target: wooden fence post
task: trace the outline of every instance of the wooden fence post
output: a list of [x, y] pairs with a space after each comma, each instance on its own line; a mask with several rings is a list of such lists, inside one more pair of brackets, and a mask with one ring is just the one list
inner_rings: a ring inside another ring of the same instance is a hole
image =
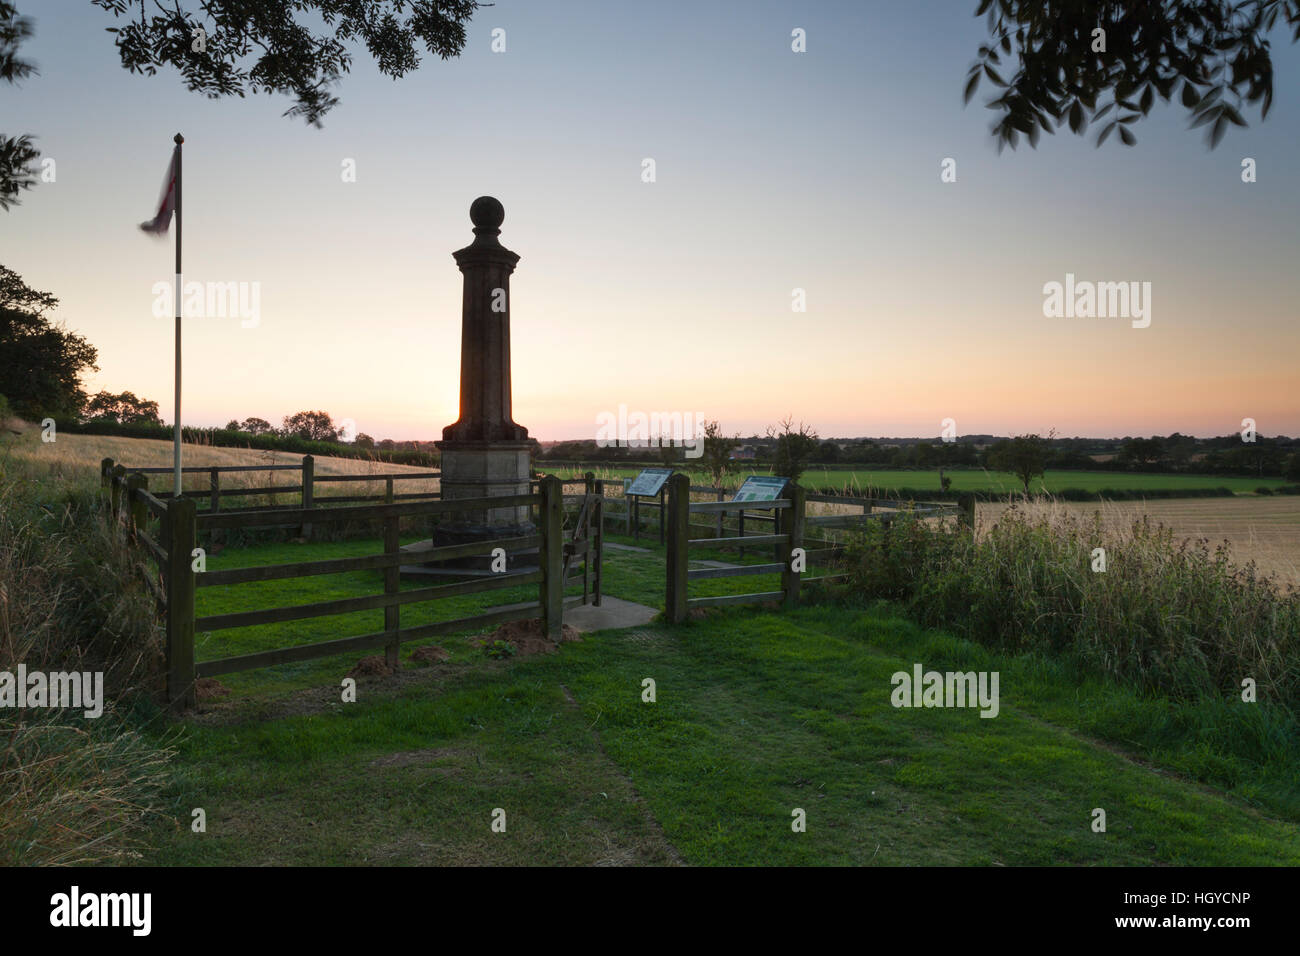
[[[738, 529], [737, 536], [742, 539], [745, 537], [745, 510], [742, 508], [737, 511], [737, 521]], [[719, 515], [717, 536], [722, 537], [722, 512]], [[738, 548], [738, 554], [740, 558], [744, 557], [746, 549], [742, 546]], [[718, 494], [718, 500], [721, 501], [725, 500], [723, 491], [719, 487]]]
[[[214, 465], [209, 471], [209, 513], [219, 513], [221, 504], [220, 469]], [[216, 545], [223, 538], [223, 532], [219, 529], [213, 529], [209, 532], [211, 545]]]
[[168, 502], [164, 522], [167, 556], [167, 605], [166, 610], [167, 662], [167, 698], [172, 708], [179, 711], [195, 706], [195, 581], [191, 561], [196, 539], [196, 508], [193, 499], [171, 498]]
[[125, 483], [125, 469], [123, 465], [118, 464], [113, 467], [111, 474], [111, 500], [113, 524], [117, 524], [120, 520], [123, 506], [122, 500]]
[[603, 579], [603, 564], [604, 490], [604, 480], [596, 480], [595, 485], [596, 526], [595, 541], [594, 595], [593, 602], [595, 606], [601, 606]]
[[659, 515], [658, 519], [659, 527], [659, 542], [662, 547], [665, 543], [666, 539], [665, 530], [666, 519], [667, 515], [666, 510], [666, 496], [667, 492], [666, 483], [661, 488], [659, 495]]
[[[399, 517], [384, 518], [384, 554], [397, 554], [400, 549]], [[384, 569], [384, 595], [397, 595], [400, 590], [400, 566], [393, 565]], [[394, 635], [400, 628], [400, 605], [391, 605], [384, 608], [384, 630]], [[385, 664], [395, 672], [399, 667], [400, 640], [394, 636], [390, 643], [385, 645]], [[392, 478], [386, 479], [385, 504], [392, 504], [394, 497], [394, 484]]]
[[[302, 509], [313, 509], [314, 491], [314, 458], [310, 454], [303, 457], [301, 465], [302, 469], [301, 479], [302, 491]], [[310, 539], [313, 526], [305, 521], [301, 529], [301, 537]]]
[[563, 615], [564, 568], [563, 555], [563, 484], [557, 476], [547, 476], [540, 481], [539, 489], [542, 499], [539, 511], [539, 527], [542, 537], [540, 556], [543, 576], [540, 586], [539, 598], [544, 636], [558, 643], [562, 635]]
[[113, 459], [109, 458], [105, 458], [101, 460], [101, 489], [108, 489], [110, 494], [109, 498], [105, 503], [109, 505], [105, 510], [106, 523], [111, 527], [113, 523], [113, 511], [111, 505], [112, 471], [114, 464]]
[[592, 519], [595, 508], [594, 493], [596, 483], [594, 473], [589, 471], [584, 474], [584, 506], [579, 515], [585, 514], [586, 525], [583, 531], [583, 538], [587, 550], [583, 557], [583, 605], [588, 604], [592, 583], [592, 566], [593, 560], [592, 549], [594, 542], [592, 532]]
[[128, 532], [131, 540], [135, 542], [138, 538], [138, 532], [145, 528], [148, 516], [147, 506], [143, 497], [138, 495], [137, 490], [146, 490], [149, 482], [143, 473], [136, 472], [128, 476], [126, 480], [126, 493], [128, 509]]
[[[770, 509], [771, 513], [772, 534], [778, 534], [782, 533], [782, 525], [781, 510], [777, 509]], [[774, 560], [781, 563], [784, 559], [784, 545], [779, 543], [774, 546]], [[790, 497], [783, 492], [779, 496], [786, 498]]]
[[964, 493], [959, 495], [957, 500], [958, 512], [958, 524], [960, 528], [969, 530], [973, 539], [975, 528], [975, 495], [971, 493]]
[[685, 621], [687, 616], [687, 605], [690, 485], [688, 476], [684, 474], [673, 474], [668, 480], [667, 508], [668, 512], [666, 549], [667, 555], [667, 568], [665, 609], [670, 622], [676, 624]]
[[781, 573], [784, 609], [790, 610], [798, 605], [800, 582], [800, 574], [792, 569], [792, 553], [795, 548], [802, 547], [806, 498], [805, 488], [791, 484], [786, 495], [791, 501], [791, 507], [784, 510], [784, 518], [781, 524], [781, 533], [789, 534], [789, 543], [780, 546], [783, 550], [783, 567]]

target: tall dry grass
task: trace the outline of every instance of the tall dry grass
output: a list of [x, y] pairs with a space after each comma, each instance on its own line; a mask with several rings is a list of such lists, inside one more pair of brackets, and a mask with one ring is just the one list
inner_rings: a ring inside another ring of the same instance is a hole
[[[1240, 696], [1244, 678], [1255, 680], [1260, 699], [1300, 712], [1300, 592], [1260, 573], [1253, 563], [1236, 564], [1227, 542], [1213, 547], [1207, 539], [1177, 541], [1172, 531], [1143, 517], [1118, 528], [1097, 512], [1087, 517], [1039, 504], [1034, 513], [1012, 506], [975, 539], [952, 525], [898, 518], [885, 546], [883, 530], [875, 526], [851, 539], [848, 559], [852, 587], [863, 595], [902, 601], [918, 619], [994, 646], [1068, 656], [1087, 668], [1179, 700]], [[1106, 571], [1093, 571], [1094, 549], [1105, 549]]]
[[104, 674], [104, 714], [96, 719], [52, 709], [0, 709], [0, 862], [11, 865], [103, 864], [128, 861], [144, 846], [150, 825], [160, 817], [172, 751], [141, 732], [140, 715], [152, 709], [147, 700], [161, 673], [162, 636], [149, 599], [134, 578], [133, 556], [106, 524], [95, 490], [87, 481], [36, 475], [0, 450], [0, 670], [13, 671], [21, 661], [31, 671], [98, 671]]

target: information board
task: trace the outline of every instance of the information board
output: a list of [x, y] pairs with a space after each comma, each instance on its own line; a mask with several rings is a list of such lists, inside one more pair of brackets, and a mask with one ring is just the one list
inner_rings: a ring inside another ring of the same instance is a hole
[[672, 468], [646, 468], [625, 488], [625, 495], [632, 496], [657, 496], [668, 478], [674, 473]]
[[777, 476], [750, 476], [745, 481], [732, 500], [737, 502], [748, 501], [769, 501], [779, 499], [789, 479]]

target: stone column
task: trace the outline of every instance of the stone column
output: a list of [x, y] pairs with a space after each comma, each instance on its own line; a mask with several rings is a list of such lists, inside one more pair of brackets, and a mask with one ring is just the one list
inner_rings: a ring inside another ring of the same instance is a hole
[[[470, 245], [452, 253], [464, 277], [461, 334], [460, 401], [458, 420], [443, 429], [443, 440], [436, 443], [441, 452], [441, 492], [444, 499], [528, 494], [531, 444], [527, 430], [512, 420], [509, 279], [520, 256], [501, 245], [497, 238], [505, 215], [501, 202], [487, 196], [476, 199], [469, 208], [475, 239]], [[444, 517], [434, 535], [435, 546], [531, 534], [535, 532], [527, 506], [479, 509]]]

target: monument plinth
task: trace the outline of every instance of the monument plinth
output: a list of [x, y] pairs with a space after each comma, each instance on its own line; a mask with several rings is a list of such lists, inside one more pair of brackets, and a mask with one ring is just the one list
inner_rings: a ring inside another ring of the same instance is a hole
[[[435, 443], [441, 453], [441, 492], [443, 499], [474, 498], [528, 494], [531, 462], [528, 430], [512, 420], [509, 281], [520, 257], [497, 241], [505, 210], [498, 200], [487, 196], [476, 199], [469, 208], [475, 240], [452, 254], [463, 275], [459, 419], [443, 429], [443, 440]], [[478, 509], [449, 515], [435, 529], [433, 545], [442, 546], [535, 534], [527, 506]]]

